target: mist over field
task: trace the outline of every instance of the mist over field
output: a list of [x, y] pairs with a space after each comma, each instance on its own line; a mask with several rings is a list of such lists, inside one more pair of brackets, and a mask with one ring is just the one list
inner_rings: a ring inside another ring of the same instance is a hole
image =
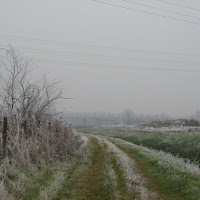
[[[182, 21], [166, 18], [91, 1], [66, 1], [62, 0], [58, 1], [51, 0], [47, 1], [24, 1], [2, 0], [0, 8], [0, 21], [1, 27], [0, 42], [2, 46], [11, 44], [22, 53], [31, 57], [37, 67], [33, 75], [34, 79], [45, 73], [52, 79], [61, 80], [65, 97], [77, 97], [76, 99], [60, 102], [58, 108], [73, 112], [121, 112], [128, 108], [132, 109], [139, 114], [156, 114], [165, 113], [171, 116], [185, 116], [196, 112], [200, 107], [200, 95], [198, 91], [199, 81], [199, 55], [200, 49], [199, 40], [199, 11], [173, 5], [153, 0], [151, 2], [143, 1], [139, 3], [158, 8], [155, 9], [128, 2], [113, 0], [109, 3], [125, 7], [183, 20]], [[184, 6], [198, 8], [200, 5], [199, 1], [184, 1]], [[170, 13], [159, 9], [169, 10]], [[173, 3], [182, 3], [177, 0]], [[174, 13], [182, 13], [180, 15]]]

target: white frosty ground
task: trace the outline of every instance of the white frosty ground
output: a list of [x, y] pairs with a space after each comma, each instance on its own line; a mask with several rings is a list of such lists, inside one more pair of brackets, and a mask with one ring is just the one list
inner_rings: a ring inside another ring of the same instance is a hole
[[108, 151], [116, 156], [118, 164], [122, 169], [124, 171], [125, 177], [127, 181], [127, 185], [130, 190], [135, 192], [138, 196], [138, 200], [148, 200], [152, 194], [147, 190], [145, 186], [145, 182], [143, 178], [139, 172], [138, 171], [133, 160], [131, 159], [122, 151], [115, 145], [110, 142], [106, 139], [101, 137], [97, 137], [95, 136], [100, 142], [104, 142], [108, 147]]
[[7, 190], [4, 186], [2, 181], [0, 184], [0, 199], [3, 200], [13, 200], [15, 199], [11, 196], [13, 195], [8, 194]]
[[158, 164], [159, 164], [166, 167], [171, 167], [180, 171], [184, 172], [189, 173], [196, 176], [200, 176], [200, 169], [199, 165], [195, 164], [188, 160], [175, 156], [172, 155], [172, 154], [161, 151], [150, 149], [146, 147], [136, 145], [130, 142], [125, 141], [120, 139], [111, 139], [121, 143], [129, 146], [133, 146], [135, 148], [139, 149], [142, 153], [152, 157], [158, 160]]

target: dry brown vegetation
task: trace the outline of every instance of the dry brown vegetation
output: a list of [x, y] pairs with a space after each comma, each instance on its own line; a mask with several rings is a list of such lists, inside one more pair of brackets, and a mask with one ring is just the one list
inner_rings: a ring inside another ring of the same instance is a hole
[[[24, 170], [33, 172], [45, 164], [65, 160], [71, 156], [76, 149], [81, 145], [82, 141], [80, 137], [72, 133], [71, 129], [66, 123], [61, 121], [55, 120], [51, 118], [44, 123], [39, 126], [34, 118], [26, 119], [27, 123], [26, 134], [23, 125], [24, 121], [21, 117], [13, 117], [8, 120], [7, 141], [7, 157], [3, 160], [1, 160], [0, 175], [1, 182], [0, 189], [3, 195], [0, 199], [9, 199], [7, 191], [18, 191], [23, 192], [23, 189], [26, 184], [26, 174], [21, 172]], [[1, 119], [0, 129], [2, 130], [3, 126]], [[0, 152], [2, 152], [2, 145], [0, 145]], [[2, 144], [2, 139], [0, 136], [0, 144]]]

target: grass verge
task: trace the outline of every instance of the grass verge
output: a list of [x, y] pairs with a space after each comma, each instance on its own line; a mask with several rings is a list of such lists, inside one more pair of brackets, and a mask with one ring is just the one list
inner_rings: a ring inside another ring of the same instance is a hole
[[200, 177], [194, 176], [188, 173], [182, 172], [175, 169], [171, 166], [162, 165], [158, 162], [159, 160], [154, 157], [154, 159], [150, 156], [142, 152], [141, 147], [140, 149], [126, 143], [120, 142], [116, 140], [112, 139], [111, 141], [133, 159], [135, 160], [137, 167], [140, 171], [147, 179], [147, 186], [149, 190], [155, 191], [161, 195], [161, 199], [172, 200], [200, 200]]
[[91, 129], [81, 129], [80, 131], [84, 133], [95, 135], [100, 135], [110, 137], [118, 138], [131, 142], [135, 144], [140, 145], [157, 150], [161, 150], [183, 158], [188, 159], [194, 162], [199, 163], [200, 163], [200, 134], [194, 133], [163, 133], [155, 132], [133, 131], [129, 130], [111, 129], [105, 129], [103, 128], [95, 129], [89, 128]]

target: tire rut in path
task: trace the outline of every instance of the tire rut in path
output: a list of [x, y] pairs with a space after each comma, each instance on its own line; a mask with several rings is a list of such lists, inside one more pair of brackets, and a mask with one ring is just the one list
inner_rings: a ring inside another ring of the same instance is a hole
[[[161, 200], [161, 199], [158, 194], [154, 192], [147, 189], [147, 185], [146, 181], [147, 181], [143, 174], [141, 173], [140, 172], [136, 163], [130, 156], [111, 141], [109, 139], [100, 137], [95, 137], [103, 141], [108, 147], [108, 152], [112, 153], [119, 167], [119, 169], [123, 171], [123, 174], [127, 185], [132, 195], [132, 198], [130, 198], [130, 194], [127, 199], [147, 200]], [[125, 199], [125, 196], [122, 198]]]
[[134, 190], [134, 186], [130, 185], [129, 181], [127, 178], [127, 168], [130, 172], [131, 178], [135, 172], [129, 165], [130, 164], [132, 165], [133, 161], [129, 159], [127, 155], [126, 155], [117, 147], [106, 139], [103, 139], [99, 137], [89, 137], [89, 146], [90, 152], [88, 158], [88, 163], [85, 169], [80, 172], [69, 185], [64, 186], [62, 194], [59, 194], [60, 197], [55, 200], [118, 200], [144, 200], [144, 198], [140, 198], [138, 194], [138, 189], [141, 189], [141, 184], [137, 190]]

